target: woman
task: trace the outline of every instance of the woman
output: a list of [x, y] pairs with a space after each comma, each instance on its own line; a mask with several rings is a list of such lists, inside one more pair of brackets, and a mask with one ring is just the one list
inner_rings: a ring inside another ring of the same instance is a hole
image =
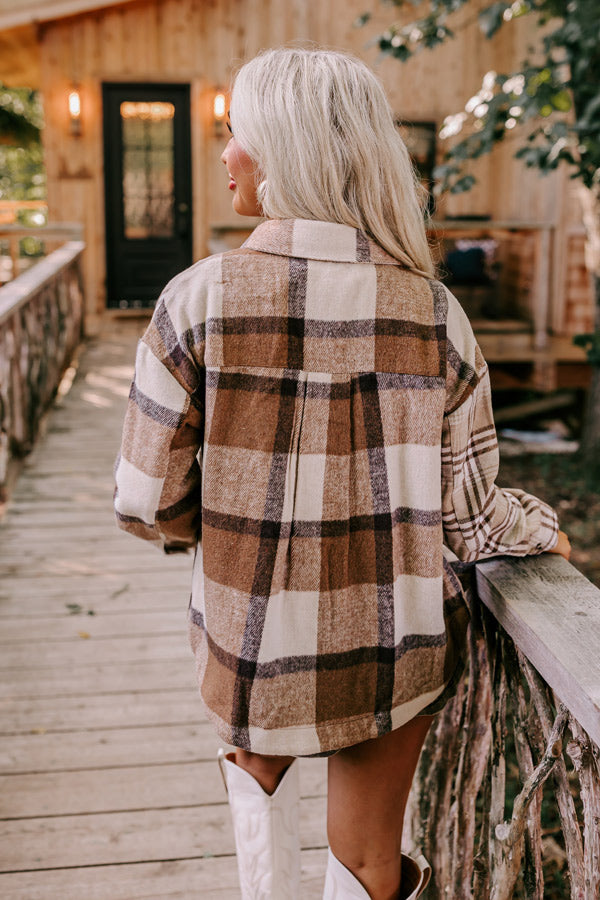
[[426, 863], [400, 854], [404, 806], [423, 741], [434, 715], [451, 695], [460, 667], [468, 614], [450, 560], [471, 561], [497, 553], [569, 552], [552, 509], [525, 492], [494, 487], [498, 461], [487, 368], [467, 320], [455, 298], [436, 280], [424, 229], [423, 199], [380, 83], [364, 64], [341, 53], [285, 49], [263, 52], [239, 71], [231, 98], [231, 139], [223, 153], [236, 213], [265, 218], [241, 249], [203, 259], [167, 284], [139, 348], [117, 473], [116, 511], [120, 526], [169, 550], [196, 547], [189, 627], [205, 706], [221, 737], [237, 749], [221, 760], [230, 796], [243, 898], [296, 898], [300, 879], [296, 756], [328, 755], [328, 834], [330, 847], [324, 897], [384, 899], [419, 896], [428, 878]]

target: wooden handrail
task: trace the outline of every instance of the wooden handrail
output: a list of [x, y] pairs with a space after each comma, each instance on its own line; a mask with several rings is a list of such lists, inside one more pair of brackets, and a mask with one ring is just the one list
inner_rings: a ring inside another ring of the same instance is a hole
[[83, 227], [78, 223], [50, 223], [44, 226], [39, 226], [32, 227], [15, 224], [0, 225], [0, 241], [9, 242], [9, 253], [12, 263], [12, 278], [13, 282], [19, 275], [21, 254], [20, 253], [20, 241], [24, 238], [32, 237], [41, 242], [44, 248], [44, 252], [47, 252], [46, 242], [57, 243], [61, 244], [66, 241], [81, 241], [83, 237]]
[[523, 559], [502, 557], [477, 564], [477, 594], [520, 650], [594, 741], [600, 747], [600, 590], [562, 557], [548, 554]]
[[19, 224], [14, 224], [0, 225], [0, 240], [4, 238], [19, 238], [30, 236], [37, 238], [41, 241], [59, 239], [81, 239], [83, 232], [83, 228], [81, 224], [77, 223], [50, 223], [43, 226], [23, 226]]
[[7, 210], [11, 210], [19, 211], [23, 209], [47, 209], [47, 200], [0, 200], [0, 212]]
[[19, 213], [23, 211], [43, 210], [47, 215], [47, 202], [38, 200], [23, 201], [7, 200], [0, 200], [0, 224], [4, 225], [13, 224], [16, 220]]
[[81, 241], [70, 241], [40, 261], [13, 280], [0, 288], [0, 327], [11, 316], [31, 299], [65, 268], [69, 266], [84, 251], [85, 243]]

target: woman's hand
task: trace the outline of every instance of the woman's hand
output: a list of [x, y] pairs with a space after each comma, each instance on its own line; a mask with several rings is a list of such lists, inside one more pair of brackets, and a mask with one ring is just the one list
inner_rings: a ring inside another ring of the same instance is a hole
[[566, 533], [559, 530], [557, 544], [551, 549], [546, 552], [548, 552], [562, 555], [567, 560], [569, 560], [571, 553], [571, 547], [569, 539]]

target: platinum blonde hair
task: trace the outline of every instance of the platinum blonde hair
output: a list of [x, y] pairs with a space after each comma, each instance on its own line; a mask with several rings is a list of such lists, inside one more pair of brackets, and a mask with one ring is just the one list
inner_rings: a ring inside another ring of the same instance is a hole
[[263, 51], [238, 71], [232, 94], [230, 116], [234, 137], [255, 163], [259, 202], [266, 217], [311, 219], [341, 223], [361, 229], [409, 269], [431, 278], [435, 271], [426, 235], [424, 216], [426, 192], [419, 183], [380, 81], [362, 61], [340, 52], [285, 48]]

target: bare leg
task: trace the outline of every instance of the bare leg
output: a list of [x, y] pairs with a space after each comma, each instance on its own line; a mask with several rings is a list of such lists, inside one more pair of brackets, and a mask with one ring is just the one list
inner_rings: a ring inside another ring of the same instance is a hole
[[295, 759], [291, 756], [266, 756], [237, 748], [235, 752], [235, 763], [253, 776], [267, 794], [273, 794], [286, 770]]
[[384, 736], [345, 749], [328, 759], [328, 837], [332, 852], [360, 881], [373, 900], [398, 900], [401, 879], [401, 840], [405, 807], [422, 745], [433, 719], [431, 716], [420, 716]]

